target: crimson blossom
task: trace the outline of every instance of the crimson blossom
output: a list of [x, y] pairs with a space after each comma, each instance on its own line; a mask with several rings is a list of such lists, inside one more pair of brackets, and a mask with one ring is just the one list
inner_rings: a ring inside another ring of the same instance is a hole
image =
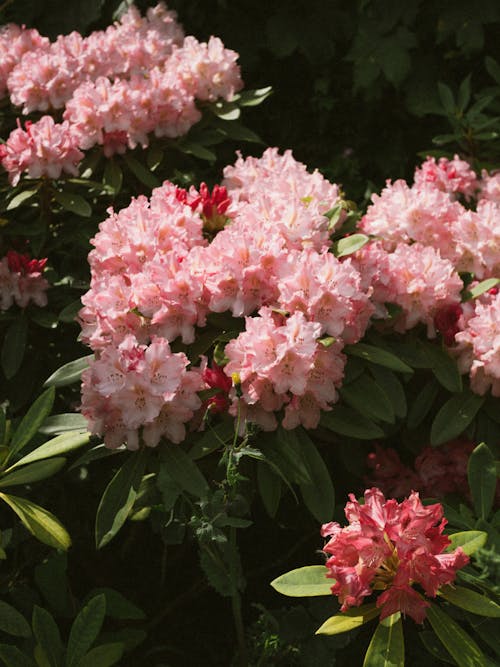
[[321, 535], [330, 538], [323, 550], [329, 557], [325, 564], [328, 570], [327, 576], [336, 580], [331, 592], [338, 597], [343, 612], [350, 607], [361, 605], [364, 598], [376, 591], [383, 591], [377, 598], [376, 604], [381, 610], [381, 620], [399, 611], [410, 616], [418, 623], [423, 623], [429, 603], [412, 585], [417, 584], [428, 597], [435, 597], [440, 587], [453, 582], [457, 571], [469, 562], [469, 558], [460, 547], [451, 552], [444, 552], [450, 544], [450, 538], [442, 533], [447, 522], [443, 515], [443, 507], [439, 503], [423, 506], [417, 492], [412, 492], [408, 498], [399, 503], [393, 499], [386, 500], [382, 492], [375, 487], [364, 492], [365, 505], [361, 505], [352, 493], [344, 511], [350, 524], [344, 528], [334, 522], [323, 525]]

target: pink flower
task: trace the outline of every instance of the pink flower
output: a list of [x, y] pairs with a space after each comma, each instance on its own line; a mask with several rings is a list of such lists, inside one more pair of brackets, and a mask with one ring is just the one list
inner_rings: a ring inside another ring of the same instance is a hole
[[330, 538], [323, 550], [328, 556], [326, 563], [329, 577], [336, 579], [331, 592], [338, 597], [344, 611], [353, 606], [358, 606], [375, 591], [384, 591], [377, 599], [377, 605], [381, 610], [380, 619], [386, 618], [397, 611], [410, 615], [417, 623], [423, 623], [429, 603], [411, 587], [416, 583], [420, 585], [428, 597], [435, 597], [440, 586], [453, 583], [457, 570], [465, 566], [469, 560], [460, 547], [449, 553], [443, 553], [451, 541], [442, 533], [447, 522], [443, 517], [443, 507], [439, 504], [423, 506], [417, 492], [412, 492], [408, 498], [399, 503], [395, 500], [387, 500], [379, 489], [373, 488], [364, 492], [365, 503], [361, 506], [352, 493], [344, 511], [350, 525], [344, 528], [334, 523], [323, 525], [322, 535]]
[[47, 297], [46, 292], [49, 284], [42, 274], [47, 262], [46, 258], [41, 260], [31, 259], [26, 255], [22, 255], [10, 249], [6, 256], [0, 260], [0, 310], [5, 311], [15, 302], [20, 308], [25, 308], [30, 301], [41, 307], [47, 305]]
[[474, 196], [478, 188], [478, 183], [476, 175], [467, 162], [461, 159], [456, 154], [452, 160], [442, 157], [438, 161], [433, 157], [428, 157], [421, 167], [416, 169], [414, 177], [414, 181], [417, 186], [425, 185], [430, 186], [454, 196], [462, 194], [468, 201]]
[[6, 143], [0, 147], [0, 158], [2, 165], [9, 174], [10, 183], [14, 186], [18, 183], [23, 172], [27, 172], [28, 178], [39, 178], [43, 176], [54, 179], [59, 178], [63, 171], [74, 176], [78, 175], [78, 165], [84, 154], [78, 149], [76, 140], [68, 123], [56, 124], [51, 116], [43, 116], [37, 123], [25, 122], [26, 130], [22, 129], [18, 120], [18, 128], [12, 131]]

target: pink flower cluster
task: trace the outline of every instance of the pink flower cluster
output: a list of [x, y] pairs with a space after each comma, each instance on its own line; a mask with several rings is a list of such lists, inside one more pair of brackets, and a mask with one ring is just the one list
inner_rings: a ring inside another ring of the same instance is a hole
[[29, 178], [39, 178], [43, 176], [54, 179], [59, 177], [64, 172], [74, 176], [78, 175], [78, 165], [83, 156], [77, 145], [77, 141], [67, 121], [57, 125], [51, 116], [43, 116], [36, 124], [26, 120], [24, 131], [18, 120], [18, 128], [11, 133], [7, 142], [0, 146], [0, 160], [3, 166], [9, 174], [10, 183], [15, 186], [19, 181], [23, 172], [26, 172]]
[[[236, 167], [226, 169], [226, 184], [209, 191], [205, 184], [188, 192], [167, 183], [154, 191], [150, 201], [141, 196], [120, 212], [111, 214], [101, 225], [89, 257], [92, 273], [91, 289], [82, 299], [84, 306], [80, 314], [83, 340], [99, 354], [92, 368], [98, 368], [107, 349], [118, 349], [130, 335], [143, 347], [160, 340], [171, 342], [180, 337], [185, 345], [193, 343], [208, 314], [229, 311], [235, 317], [246, 316], [246, 330], [226, 345], [227, 363], [223, 371], [229, 382], [233, 378], [238, 386], [231, 389], [203, 370], [198, 388], [216, 386], [225, 392], [231, 414], [240, 414], [268, 429], [276, 428], [279, 419], [287, 429], [302, 424], [311, 429], [317, 425], [321, 410], [328, 410], [337, 399], [336, 389], [342, 381], [345, 358], [341, 351], [344, 344], [361, 339], [373, 311], [368, 291], [361, 286], [361, 277], [348, 260], [341, 262], [327, 251], [330, 244], [327, 211], [339, 201], [338, 190], [316, 172], [310, 175], [302, 164], [296, 162], [289, 152], [280, 157], [276, 149], [268, 149], [261, 159], [238, 160]], [[91, 392], [87, 381], [84, 385], [84, 412], [99, 433], [109, 424], [93, 416], [99, 413], [98, 389]], [[255, 172], [259, 173], [266, 201], [256, 193]], [[208, 244], [204, 232], [214, 239]]]
[[[236, 52], [225, 48], [220, 39], [212, 36], [207, 43], [201, 43], [191, 36], [185, 37], [174, 12], [168, 11], [162, 2], [142, 17], [134, 6], [130, 7], [117, 24], [84, 38], [76, 32], [58, 38], [53, 44], [33, 31], [27, 31], [11, 24], [0, 35], [0, 91], [5, 80], [12, 104], [23, 107], [23, 113], [64, 109], [62, 125], [56, 124], [52, 131], [54, 144], [50, 147], [54, 158], [59, 151], [58, 144], [61, 135], [77, 149], [87, 150], [97, 144], [102, 146], [106, 156], [124, 152], [126, 147], [147, 146], [151, 132], [158, 137], [177, 137], [186, 133], [202, 117], [195, 101], [230, 100], [242, 86]], [[29, 177], [35, 177], [38, 156], [22, 162], [0, 155], [1, 162], [11, 176], [11, 182], [18, 182], [21, 171], [28, 171]], [[7, 140], [6, 151], [14, 156], [19, 149], [19, 131], [15, 130]], [[46, 115], [31, 126], [32, 132], [42, 133], [52, 118]], [[56, 176], [43, 172], [54, 179], [66, 168], [66, 156], [61, 154], [61, 167]], [[71, 158], [72, 165], [80, 160], [75, 153]]]
[[25, 308], [31, 301], [41, 308], [47, 304], [46, 290], [50, 286], [42, 274], [48, 259], [32, 259], [11, 249], [0, 261], [0, 312], [9, 309], [15, 302], [20, 308]]
[[365, 491], [363, 505], [351, 494], [344, 513], [350, 525], [344, 528], [334, 522], [322, 526], [322, 536], [329, 538], [323, 550], [327, 556], [328, 577], [336, 579], [331, 592], [338, 597], [342, 612], [353, 606], [358, 606], [375, 591], [383, 591], [377, 596], [376, 605], [381, 609], [380, 618], [383, 619], [397, 612], [410, 616], [418, 623], [423, 623], [429, 603], [412, 585], [418, 584], [428, 597], [435, 597], [440, 587], [454, 581], [457, 570], [465, 566], [469, 560], [460, 547], [451, 552], [444, 552], [450, 544], [450, 539], [442, 533], [447, 522], [443, 517], [442, 504], [423, 506], [417, 492], [412, 492], [408, 498], [399, 503], [393, 499], [386, 500], [382, 492], [377, 487]]
[[474, 447], [473, 442], [458, 439], [444, 444], [438, 448], [429, 446], [424, 447], [420, 454], [416, 457], [412, 469], [402, 462], [396, 450], [377, 445], [375, 451], [368, 456], [367, 464], [373, 470], [367, 477], [367, 482], [379, 488], [385, 495], [398, 498], [406, 496], [413, 490], [419, 491], [424, 497], [443, 498], [447, 495], [454, 494], [469, 497], [468, 491], [467, 472], [468, 459]]

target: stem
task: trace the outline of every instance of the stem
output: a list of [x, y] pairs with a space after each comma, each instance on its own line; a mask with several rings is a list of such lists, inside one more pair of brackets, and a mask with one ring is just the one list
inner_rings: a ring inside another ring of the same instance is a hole
[[248, 667], [248, 658], [245, 634], [241, 606], [241, 596], [237, 585], [235, 568], [237, 555], [236, 546], [236, 528], [230, 527], [230, 546], [231, 550], [230, 557], [230, 574], [232, 590], [231, 601], [234, 621], [238, 645], [238, 654], [240, 667]]

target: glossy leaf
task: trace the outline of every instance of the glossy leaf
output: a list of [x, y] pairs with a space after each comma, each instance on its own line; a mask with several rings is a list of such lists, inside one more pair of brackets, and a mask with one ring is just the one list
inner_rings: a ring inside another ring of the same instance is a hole
[[434, 657], [441, 661], [455, 666], [455, 663], [450, 655], [433, 631], [429, 630], [426, 630], [418, 634], [419, 638], [422, 642], [428, 652]]
[[353, 408], [368, 418], [390, 423], [394, 423], [395, 419], [395, 413], [392, 404], [382, 388], [373, 380], [365, 374], [364, 374], [348, 385], [344, 385], [340, 391], [342, 398]]
[[472, 613], [482, 616], [500, 618], [500, 606], [487, 597], [476, 592], [470, 589], [458, 586], [448, 586], [443, 587], [439, 590], [439, 594], [452, 604]]
[[35, 605], [33, 612], [32, 623], [34, 635], [45, 655], [47, 663], [50, 667], [61, 667], [61, 664], [63, 648], [58, 627], [52, 615], [46, 610]]
[[362, 440], [370, 440], [384, 437], [384, 431], [372, 421], [353, 409], [343, 406], [335, 405], [332, 411], [323, 413], [319, 424], [338, 434]]
[[35, 664], [33, 660], [14, 646], [3, 644], [0, 647], [0, 658], [7, 667], [35, 667]]
[[63, 414], [54, 415], [47, 417], [43, 424], [39, 429], [39, 432], [48, 435], [56, 435], [71, 431], [85, 432], [87, 428], [87, 421], [85, 417], [78, 413], [61, 413]]
[[154, 174], [129, 154], [124, 154], [124, 160], [130, 170], [139, 181], [150, 188], [155, 188], [160, 186], [160, 182]]
[[343, 350], [346, 354], [356, 356], [371, 362], [388, 368], [394, 371], [406, 373], [413, 373], [413, 369], [409, 366], [393, 353], [375, 346], [363, 343], [358, 343], [353, 345], [346, 345]]
[[82, 217], [91, 217], [92, 209], [89, 203], [81, 196], [75, 193], [71, 193], [65, 190], [66, 191], [54, 191], [53, 195], [55, 200], [66, 210]]
[[404, 418], [407, 413], [407, 405], [405, 391], [403, 385], [398, 377], [394, 372], [387, 368], [379, 365], [371, 365], [370, 371], [378, 385], [382, 387], [392, 404], [397, 417]]
[[69, 362], [58, 369], [45, 381], [44, 386], [48, 387], [53, 386], [57, 387], [69, 385], [80, 381], [82, 371], [89, 367], [89, 363], [94, 357], [94, 355], [88, 355], [79, 359]]
[[331, 595], [331, 588], [335, 582], [331, 579], [326, 578], [328, 570], [324, 565], [313, 565], [295, 569], [278, 577], [271, 582], [271, 586], [278, 592], [289, 597], [309, 597]]
[[145, 620], [145, 613], [137, 606], [131, 602], [116, 590], [109, 588], [100, 588], [92, 591], [92, 597], [102, 594], [105, 596], [106, 608], [106, 615], [115, 619], [130, 620]]
[[27, 638], [31, 636], [31, 628], [24, 616], [15, 608], [2, 600], [0, 600], [0, 630], [3, 632], [13, 636]]
[[81, 299], [79, 299], [72, 302], [65, 307], [61, 310], [58, 316], [58, 320], [62, 322], [69, 323], [74, 322], [78, 314], [82, 307]]
[[37, 398], [23, 418], [13, 435], [10, 445], [11, 457], [23, 449], [26, 444], [32, 439], [47, 416], [51, 411], [55, 396], [55, 390], [51, 387], [45, 391], [42, 395]]
[[404, 664], [404, 641], [401, 614], [397, 612], [380, 621], [373, 635], [364, 659], [363, 667], [402, 667]]
[[24, 358], [27, 336], [27, 321], [25, 317], [21, 316], [14, 320], [8, 328], [4, 336], [0, 357], [2, 369], [4, 374], [7, 379], [14, 377], [21, 365]]
[[82, 659], [87, 653], [97, 638], [101, 630], [104, 619], [106, 607], [105, 596], [100, 594], [89, 601], [78, 614], [74, 621], [70, 631], [67, 648], [66, 667], [78, 667]]
[[500, 278], [489, 278], [482, 281], [466, 292], [465, 296], [465, 300], [475, 299], [486, 292], [499, 284], [500, 284]]
[[70, 452], [81, 447], [89, 442], [90, 434], [85, 432], [76, 431], [72, 431], [60, 435], [43, 444], [19, 460], [6, 471], [5, 473], [20, 467], [34, 462], [48, 459], [62, 455]]
[[495, 461], [490, 449], [485, 443], [481, 443], [474, 449], [469, 458], [468, 465], [468, 480], [476, 516], [486, 520], [492, 508], [495, 496], [497, 482], [497, 478]]
[[170, 445], [163, 448], [160, 457], [162, 467], [165, 467], [165, 471], [180, 488], [200, 498], [204, 497], [208, 491], [208, 485], [198, 466], [181, 447], [174, 445]]
[[452, 534], [448, 536], [451, 542], [449, 546], [446, 550], [451, 551], [455, 550], [457, 547], [461, 547], [466, 555], [470, 556], [476, 551], [485, 545], [488, 537], [487, 533], [483, 531], [472, 530], [468, 531], [465, 531]]
[[282, 491], [282, 483], [280, 477], [271, 470], [269, 466], [264, 463], [257, 466], [257, 482], [258, 490], [266, 511], [271, 518], [274, 518], [278, 509]]
[[149, 454], [149, 450], [143, 449], [129, 455], [127, 460], [114, 476], [104, 492], [97, 511], [95, 535], [97, 548], [102, 548], [112, 539], [124, 524], [136, 498], [143, 475]]
[[28, 484], [34, 482], [50, 477], [57, 473], [64, 466], [66, 459], [62, 457], [57, 457], [48, 460], [38, 461], [14, 470], [11, 468], [11, 472], [6, 472], [0, 476], [0, 488], [4, 488], [12, 486]]
[[380, 609], [377, 608], [375, 602], [357, 607], [351, 608], [346, 611], [331, 617], [324, 622], [316, 632], [316, 634], [335, 635], [353, 630], [374, 619], [380, 614]]
[[432, 407], [438, 394], [439, 386], [435, 380], [432, 380], [426, 384], [412, 402], [408, 414], [407, 423], [408, 429], [414, 429], [419, 426], [428, 414]]
[[462, 392], [463, 387], [462, 380], [456, 361], [445, 351], [435, 345], [428, 343], [422, 345], [424, 353], [429, 357], [432, 371], [436, 378], [442, 386], [450, 392], [455, 393]]
[[334, 253], [337, 258], [339, 258], [353, 254], [369, 242], [369, 237], [364, 234], [356, 233], [343, 238], [336, 242], [334, 249]]
[[113, 643], [103, 644], [94, 648], [82, 658], [77, 667], [110, 667], [118, 662], [122, 658], [124, 651], [124, 643], [115, 642]]
[[485, 397], [479, 396], [470, 392], [466, 392], [452, 397], [441, 407], [434, 420], [431, 429], [431, 444], [435, 446], [453, 439], [461, 434], [470, 424], [485, 401]]
[[30, 200], [38, 191], [37, 189], [30, 189], [28, 190], [24, 190], [15, 195], [9, 202], [5, 210], [9, 211], [14, 210], [26, 202]]
[[294, 429], [300, 444], [302, 457], [308, 472], [308, 480], [300, 484], [300, 489], [306, 506], [314, 517], [321, 523], [328, 521], [332, 517], [335, 507], [335, 494], [333, 485], [330, 474], [316, 446], [303, 428]]
[[435, 604], [431, 603], [430, 607], [427, 610], [427, 618], [434, 631], [447, 650], [454, 659], [459, 667], [477, 667], [485, 664], [485, 657], [478, 646], [466, 632], [447, 614], [443, 611]]
[[18, 516], [27, 530], [33, 534], [37, 539], [46, 544], [55, 548], [60, 549], [67, 550], [71, 544], [71, 539], [66, 530], [56, 517], [43, 508], [23, 498], [2, 493], [0, 493], [0, 497], [5, 501]]
[[106, 160], [104, 171], [103, 179], [103, 183], [109, 187], [114, 194], [118, 194], [121, 190], [123, 179], [123, 174], [122, 170], [114, 158]]

